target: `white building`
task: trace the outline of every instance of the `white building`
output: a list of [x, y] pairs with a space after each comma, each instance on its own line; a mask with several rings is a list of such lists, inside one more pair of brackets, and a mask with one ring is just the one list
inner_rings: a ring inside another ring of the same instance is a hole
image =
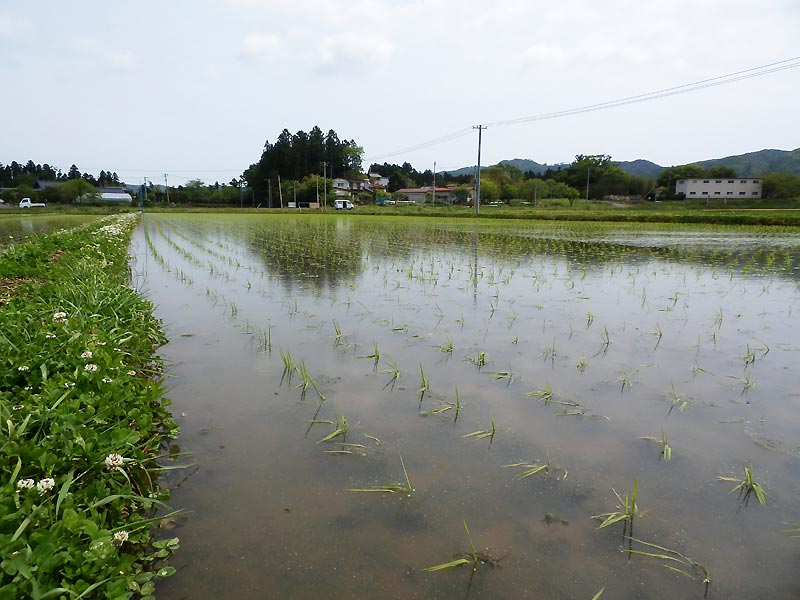
[[684, 194], [687, 199], [699, 198], [708, 199], [733, 199], [762, 198], [762, 184], [760, 179], [756, 178], [693, 178], [691, 179], [680, 179], [676, 181], [676, 194]]

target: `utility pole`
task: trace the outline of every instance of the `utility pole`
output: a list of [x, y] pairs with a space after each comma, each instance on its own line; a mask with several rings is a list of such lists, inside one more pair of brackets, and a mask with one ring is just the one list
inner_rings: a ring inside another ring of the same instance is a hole
[[588, 167], [587, 170], [586, 194], [586, 200], [588, 203], [589, 197], [589, 187], [590, 175], [591, 167]]
[[433, 206], [435, 206], [436, 190], [436, 161], [434, 161], [433, 166], [433, 190], [432, 200]]
[[280, 176], [278, 173], [279, 198], [280, 200], [280, 207], [282, 210], [283, 206], [282, 190]]
[[327, 167], [329, 163], [325, 161], [322, 162], [323, 168], [324, 190], [323, 210], [326, 210], [327, 206]]
[[168, 180], [167, 178], [168, 176], [165, 172], [164, 177], [165, 183], [166, 199], [166, 203], [169, 204], [169, 193]]
[[473, 127], [473, 129], [478, 129], [479, 133], [478, 146], [478, 160], [476, 172], [476, 193], [474, 205], [475, 207], [475, 216], [479, 216], [480, 192], [480, 181], [481, 159], [482, 130], [487, 128], [486, 126], [478, 125]]
[[272, 207], [272, 203], [271, 182], [271, 177], [268, 181], [268, 205], [271, 210]]

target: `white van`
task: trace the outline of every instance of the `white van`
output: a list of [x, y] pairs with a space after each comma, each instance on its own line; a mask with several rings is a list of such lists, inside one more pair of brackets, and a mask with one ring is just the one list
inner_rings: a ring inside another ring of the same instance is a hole
[[349, 200], [344, 200], [338, 199], [334, 201], [334, 205], [336, 210], [353, 210], [355, 205]]

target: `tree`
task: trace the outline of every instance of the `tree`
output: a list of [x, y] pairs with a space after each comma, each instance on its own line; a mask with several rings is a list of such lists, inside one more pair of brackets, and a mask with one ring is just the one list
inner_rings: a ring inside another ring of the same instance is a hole
[[67, 202], [90, 202], [97, 201], [99, 196], [95, 188], [87, 181], [81, 178], [76, 179], [72, 179], [59, 185], [58, 188], [62, 201]]
[[576, 155], [575, 159], [566, 170], [559, 171], [556, 175], [556, 179], [576, 189], [586, 190], [587, 179], [589, 183], [588, 196], [594, 198], [615, 194], [627, 194], [628, 176], [619, 166], [614, 164], [609, 155]]
[[708, 171], [708, 175], [713, 178], [718, 178], [722, 179], [727, 178], [737, 178], [738, 176], [736, 172], [733, 168], [726, 166], [719, 165], [711, 167]]
[[401, 171], [396, 171], [389, 176], [388, 191], [391, 193], [395, 192], [400, 189], [409, 188], [414, 187], [414, 182], [410, 178], [410, 177]]
[[675, 198], [675, 184], [677, 180], [682, 179], [702, 178], [707, 176], [706, 171], [698, 165], [692, 164], [687, 165], [673, 166], [664, 169], [659, 175], [657, 179], [657, 185], [666, 189], [667, 198]]
[[800, 176], [790, 173], [769, 173], [762, 176], [762, 196], [769, 198], [792, 199], [800, 199]]

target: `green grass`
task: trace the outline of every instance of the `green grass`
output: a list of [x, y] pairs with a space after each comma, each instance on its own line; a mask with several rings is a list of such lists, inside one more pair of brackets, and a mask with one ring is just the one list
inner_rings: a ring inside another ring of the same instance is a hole
[[151, 526], [170, 516], [163, 507], [170, 494], [158, 486], [157, 476], [164, 468], [158, 451], [162, 443], [179, 433], [168, 410], [160, 377], [161, 364], [154, 350], [166, 341], [148, 303], [130, 289], [127, 252], [130, 233], [137, 220], [133, 217], [109, 217], [70, 232], [38, 237], [27, 243], [14, 246], [0, 256], [0, 280], [16, 282], [0, 309], [0, 421], [6, 425], [0, 444], [0, 550], [4, 562], [0, 575], [0, 597], [17, 598], [56, 597], [127, 597], [134, 592], [149, 596], [157, 578], [175, 571], [161, 564], [178, 546], [178, 539], [154, 541]]

